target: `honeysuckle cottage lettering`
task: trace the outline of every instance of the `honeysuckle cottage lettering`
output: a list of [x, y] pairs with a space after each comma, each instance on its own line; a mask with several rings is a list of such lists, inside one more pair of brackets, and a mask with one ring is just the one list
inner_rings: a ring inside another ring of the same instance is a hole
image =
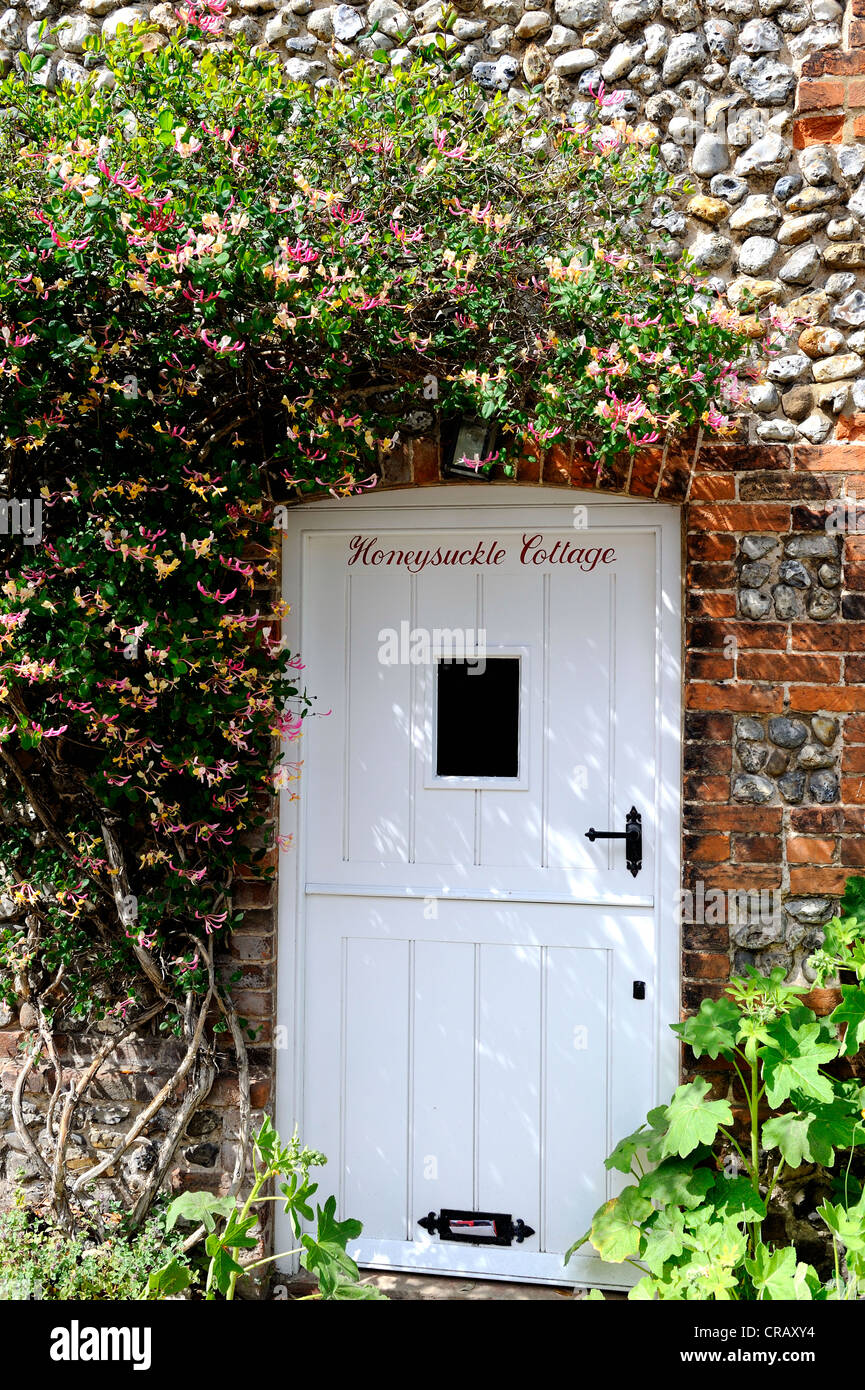
[[[428, 567], [451, 566], [499, 566], [507, 559], [508, 549], [496, 540], [478, 540], [474, 547], [422, 549], [384, 549], [379, 546], [377, 536], [355, 535], [349, 543], [350, 556], [347, 562], [350, 567], [359, 562], [363, 565], [403, 566], [414, 575]], [[615, 547], [593, 547], [579, 546], [568, 540], [560, 537], [546, 544], [543, 534], [522, 534], [519, 543], [519, 563], [525, 565], [574, 565], [582, 571], [591, 573], [599, 563], [609, 565], [615, 562]]]

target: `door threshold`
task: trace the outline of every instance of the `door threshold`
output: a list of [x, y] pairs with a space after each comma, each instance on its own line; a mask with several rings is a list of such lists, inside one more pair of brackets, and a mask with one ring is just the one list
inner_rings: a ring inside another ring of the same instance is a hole
[[[553, 1301], [585, 1299], [588, 1290], [583, 1288], [562, 1287], [495, 1280], [469, 1279], [462, 1276], [453, 1277], [403, 1272], [392, 1273], [361, 1271], [361, 1283], [375, 1285], [390, 1301]], [[315, 1287], [305, 1275], [289, 1277], [282, 1275], [277, 1277], [283, 1291], [276, 1296], [284, 1300], [287, 1293], [289, 1299], [301, 1297], [314, 1291]], [[627, 1293], [607, 1290], [603, 1294], [605, 1300], [626, 1301]]]

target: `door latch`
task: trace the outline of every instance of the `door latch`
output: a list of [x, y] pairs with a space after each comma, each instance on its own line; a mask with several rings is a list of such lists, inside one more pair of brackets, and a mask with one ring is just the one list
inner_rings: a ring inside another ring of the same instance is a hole
[[590, 828], [586, 833], [586, 837], [593, 842], [599, 839], [624, 839], [626, 843], [626, 865], [632, 876], [636, 877], [642, 866], [643, 847], [642, 842], [642, 827], [641, 816], [633, 805], [626, 817], [625, 830], [620, 832], [610, 831], [600, 831]]

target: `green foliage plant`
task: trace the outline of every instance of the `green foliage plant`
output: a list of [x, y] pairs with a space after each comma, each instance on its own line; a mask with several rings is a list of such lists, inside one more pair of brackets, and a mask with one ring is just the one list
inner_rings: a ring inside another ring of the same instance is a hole
[[[737, 1115], [729, 1098], [713, 1094], [709, 1081], [700, 1075], [678, 1087], [669, 1104], [651, 1110], [644, 1125], [620, 1141], [606, 1161], [606, 1168], [630, 1180], [596, 1212], [590, 1229], [567, 1254], [589, 1244], [604, 1262], [630, 1264], [640, 1275], [628, 1298], [688, 1301], [857, 1300], [865, 1296], [865, 1192], [854, 1170], [855, 1151], [865, 1144], [865, 1091], [848, 1064], [865, 1040], [865, 877], [849, 878], [840, 915], [827, 923], [823, 947], [810, 959], [818, 986], [839, 974], [853, 981], [840, 984], [841, 1001], [828, 1018], [821, 1018], [803, 1002], [801, 987], [786, 984], [780, 967], [765, 977], [753, 969], [731, 980], [721, 999], [704, 999], [697, 1014], [671, 1027], [697, 1059], [723, 1060], [738, 1083]], [[834, 1178], [835, 1200], [824, 1200], [815, 1213], [831, 1255], [828, 1273], [799, 1258], [795, 1245], [783, 1238], [777, 1199], [785, 1175], [792, 1177], [805, 1165], [818, 1165]]]
[[[170, 37], [141, 24], [85, 43], [86, 81], [50, 92], [41, 77], [52, 40], [47, 25], [0, 85], [0, 478], [4, 496], [42, 508], [28, 535], [0, 532], [0, 997], [29, 1009], [12, 1110], [20, 1141], [67, 1227], [159, 1111], [177, 1110], [133, 1214], [141, 1222], [165, 1177], [184, 1125], [215, 1079], [216, 1030], [230, 1036], [247, 1096], [247, 1046], [256, 1029], [238, 1016], [217, 957], [238, 917], [237, 878], [271, 875], [284, 842], [265, 848], [273, 790], [293, 791], [305, 718], [318, 714], [280, 634], [278, 508], [322, 491], [344, 498], [372, 487], [419, 412], [446, 432], [462, 417], [495, 422], [495, 442], [478, 467], [512, 477], [520, 458], [575, 441], [600, 470], [696, 428], [725, 433], [751, 339], [652, 226], [654, 200], [672, 189], [656, 152], [598, 91], [595, 118], [577, 126], [545, 114], [539, 102], [490, 101], [455, 75], [436, 43], [406, 71], [385, 74], [374, 60], [317, 89], [290, 81], [278, 56], [221, 36], [224, 0], [186, 4]], [[184, 1045], [177, 1072], [108, 1153], [72, 1174], [66, 1150], [87, 1092], [127, 1038], [148, 1028], [177, 1036]], [[100, 1025], [104, 1039], [92, 1068], [64, 1078], [54, 1038]], [[23, 1092], [37, 1069], [52, 1068], [55, 1084], [41, 1147], [24, 1123]]]
[[[210, 1301], [220, 1293], [226, 1301], [234, 1300], [239, 1278], [276, 1261], [299, 1256], [301, 1265], [318, 1279], [318, 1293], [304, 1296], [332, 1301], [384, 1299], [375, 1286], [361, 1283], [357, 1266], [346, 1251], [347, 1243], [361, 1234], [361, 1223], [355, 1219], [336, 1220], [336, 1199], [332, 1196], [321, 1206], [315, 1205], [315, 1233], [301, 1229], [314, 1218], [311, 1200], [318, 1186], [310, 1180], [310, 1169], [327, 1163], [324, 1154], [300, 1145], [296, 1133], [288, 1145], [284, 1145], [267, 1116], [254, 1140], [252, 1186], [245, 1200], [199, 1192], [184, 1193], [172, 1201], [167, 1212], [167, 1229], [170, 1233], [180, 1220], [200, 1222], [207, 1259], [205, 1298]], [[268, 1202], [281, 1202], [300, 1241], [295, 1249], [243, 1261], [243, 1252], [256, 1249], [259, 1208]], [[150, 1277], [150, 1290], [156, 1296], [177, 1292], [189, 1285], [188, 1267], [174, 1258]], [[266, 1190], [276, 1181], [280, 1189], [276, 1196]]]

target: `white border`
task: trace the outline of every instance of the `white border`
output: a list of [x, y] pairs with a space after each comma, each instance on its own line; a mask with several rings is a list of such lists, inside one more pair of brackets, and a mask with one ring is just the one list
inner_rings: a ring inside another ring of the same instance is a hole
[[[493, 515], [518, 524], [530, 510], [533, 525], [558, 529], [577, 504], [588, 508], [594, 527], [607, 526], [655, 532], [657, 616], [659, 634], [656, 681], [656, 824], [664, 827], [655, 866], [654, 896], [659, 930], [654, 1026], [656, 1046], [655, 1105], [666, 1101], [679, 1082], [679, 1043], [668, 1027], [680, 1016], [681, 954], [680, 924], [683, 677], [682, 511], [674, 505], [565, 489], [514, 484], [474, 485], [447, 484], [300, 504], [289, 511], [283, 554], [283, 595], [292, 607], [284, 625], [289, 650], [299, 651], [300, 617], [304, 603], [302, 553], [307, 533], [345, 529], [348, 514], [362, 516], [381, 530], [404, 528], [408, 518], [427, 528], [455, 530], [488, 526]], [[277, 1019], [292, 1017], [289, 1047], [275, 1050], [275, 1121], [281, 1133], [290, 1135], [296, 1122], [303, 1140], [303, 1088], [305, 1025], [303, 920], [304, 881], [300, 870], [304, 841], [304, 799], [292, 803], [284, 793], [280, 799], [280, 833], [295, 835], [294, 847], [280, 858], [277, 907]], [[592, 1283], [608, 1288], [622, 1285], [623, 1268], [586, 1260], [594, 1268], [577, 1271], [577, 1260], [568, 1267], [574, 1273], [558, 1282], [569, 1285]], [[295, 1245], [288, 1222], [276, 1207], [276, 1250]], [[537, 1281], [530, 1273], [489, 1272], [474, 1277]], [[419, 1269], [408, 1263], [386, 1265], [388, 1271]], [[292, 1273], [297, 1263], [284, 1261], [279, 1267]]]

